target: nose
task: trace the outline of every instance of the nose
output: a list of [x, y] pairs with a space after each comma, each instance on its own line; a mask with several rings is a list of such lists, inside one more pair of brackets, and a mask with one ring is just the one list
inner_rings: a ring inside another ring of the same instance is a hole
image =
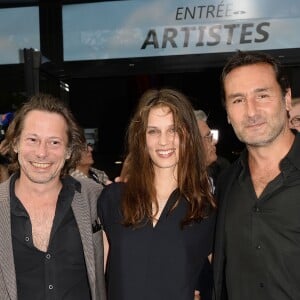
[[48, 151], [47, 147], [47, 143], [42, 141], [42, 143], [41, 141], [38, 145], [37, 152], [37, 156], [39, 157], [43, 157], [47, 156], [47, 151]]
[[256, 105], [256, 103], [254, 97], [249, 97], [246, 102], [246, 107], [248, 116], [253, 116], [255, 115], [257, 110]]
[[159, 136], [158, 144], [161, 145], [166, 145], [168, 142], [168, 137], [167, 133], [162, 132]]

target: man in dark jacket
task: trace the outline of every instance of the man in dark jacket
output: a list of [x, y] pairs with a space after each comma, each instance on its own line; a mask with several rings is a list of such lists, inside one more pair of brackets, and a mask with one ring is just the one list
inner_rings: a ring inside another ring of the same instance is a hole
[[291, 90], [288, 82], [282, 73], [280, 63], [272, 57], [264, 53], [255, 52], [251, 53], [238, 51], [228, 62], [223, 69], [222, 80], [225, 106], [229, 123], [233, 126], [236, 135], [247, 147], [236, 162], [232, 164], [218, 182], [216, 191], [219, 209], [215, 241], [214, 264], [214, 300], [227, 299], [233, 300], [300, 299], [300, 197], [300, 136], [289, 129], [288, 112], [291, 108]]

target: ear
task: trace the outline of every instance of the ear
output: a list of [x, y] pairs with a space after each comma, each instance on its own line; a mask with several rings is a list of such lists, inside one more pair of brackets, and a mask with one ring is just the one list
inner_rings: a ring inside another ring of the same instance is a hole
[[13, 151], [16, 153], [18, 153], [18, 146], [15, 142], [13, 146]]
[[14, 139], [13, 139], [12, 143], [11, 141], [12, 148], [15, 153], [18, 153], [19, 143], [18, 139], [16, 138]]
[[71, 150], [68, 148], [66, 152], [65, 157], [66, 161], [68, 159], [70, 159], [71, 155]]
[[227, 120], [228, 124], [232, 124], [231, 123], [229, 116], [227, 114]]
[[292, 107], [292, 102], [291, 89], [289, 88], [286, 93], [284, 97], [285, 105], [287, 111], [290, 111]]

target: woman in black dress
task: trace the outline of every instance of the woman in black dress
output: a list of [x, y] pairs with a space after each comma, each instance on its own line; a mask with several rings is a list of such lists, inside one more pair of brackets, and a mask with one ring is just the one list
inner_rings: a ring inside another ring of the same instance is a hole
[[141, 98], [135, 114], [128, 128], [128, 155], [126, 161], [126, 180], [122, 183], [114, 183], [106, 187], [100, 196], [98, 209], [102, 220], [109, 248], [106, 271], [107, 278], [108, 300], [193, 300], [197, 288], [199, 275], [206, 259], [211, 254], [215, 218], [214, 213], [215, 204], [211, 191], [210, 181], [206, 171], [205, 153], [192, 106], [187, 98], [181, 92], [171, 89], [151, 90], [145, 92]]

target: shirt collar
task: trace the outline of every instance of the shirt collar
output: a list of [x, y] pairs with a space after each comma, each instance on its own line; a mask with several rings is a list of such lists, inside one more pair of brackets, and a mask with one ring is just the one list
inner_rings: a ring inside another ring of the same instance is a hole
[[292, 132], [295, 134], [295, 138], [291, 148], [288, 153], [282, 160], [280, 163], [280, 169], [285, 168], [285, 167], [288, 163], [289, 165], [291, 164], [297, 168], [299, 171], [300, 169], [300, 154], [299, 156], [300, 148], [300, 133], [298, 132]]
[[[81, 191], [81, 183], [69, 175], [67, 175], [61, 179], [63, 187], [60, 193], [60, 197], [62, 195], [66, 195], [67, 197], [68, 193], [73, 194], [69, 192], [74, 190], [80, 193]], [[12, 175], [10, 183], [11, 206], [11, 211], [16, 212], [18, 212], [21, 208], [20, 206], [21, 204], [15, 194], [15, 183], [17, 179], [18, 179], [20, 175], [18, 171], [16, 173]], [[62, 198], [63, 199], [67, 199], [63, 196]]]
[[[300, 169], [300, 157], [299, 153], [300, 149], [300, 132], [298, 132], [292, 131], [295, 135], [295, 139], [287, 155], [281, 160], [280, 164], [280, 168], [281, 170], [286, 167], [286, 166], [291, 164], [295, 166], [299, 171]], [[248, 166], [248, 150], [245, 148], [242, 152], [239, 158], [239, 164], [244, 171]]]

